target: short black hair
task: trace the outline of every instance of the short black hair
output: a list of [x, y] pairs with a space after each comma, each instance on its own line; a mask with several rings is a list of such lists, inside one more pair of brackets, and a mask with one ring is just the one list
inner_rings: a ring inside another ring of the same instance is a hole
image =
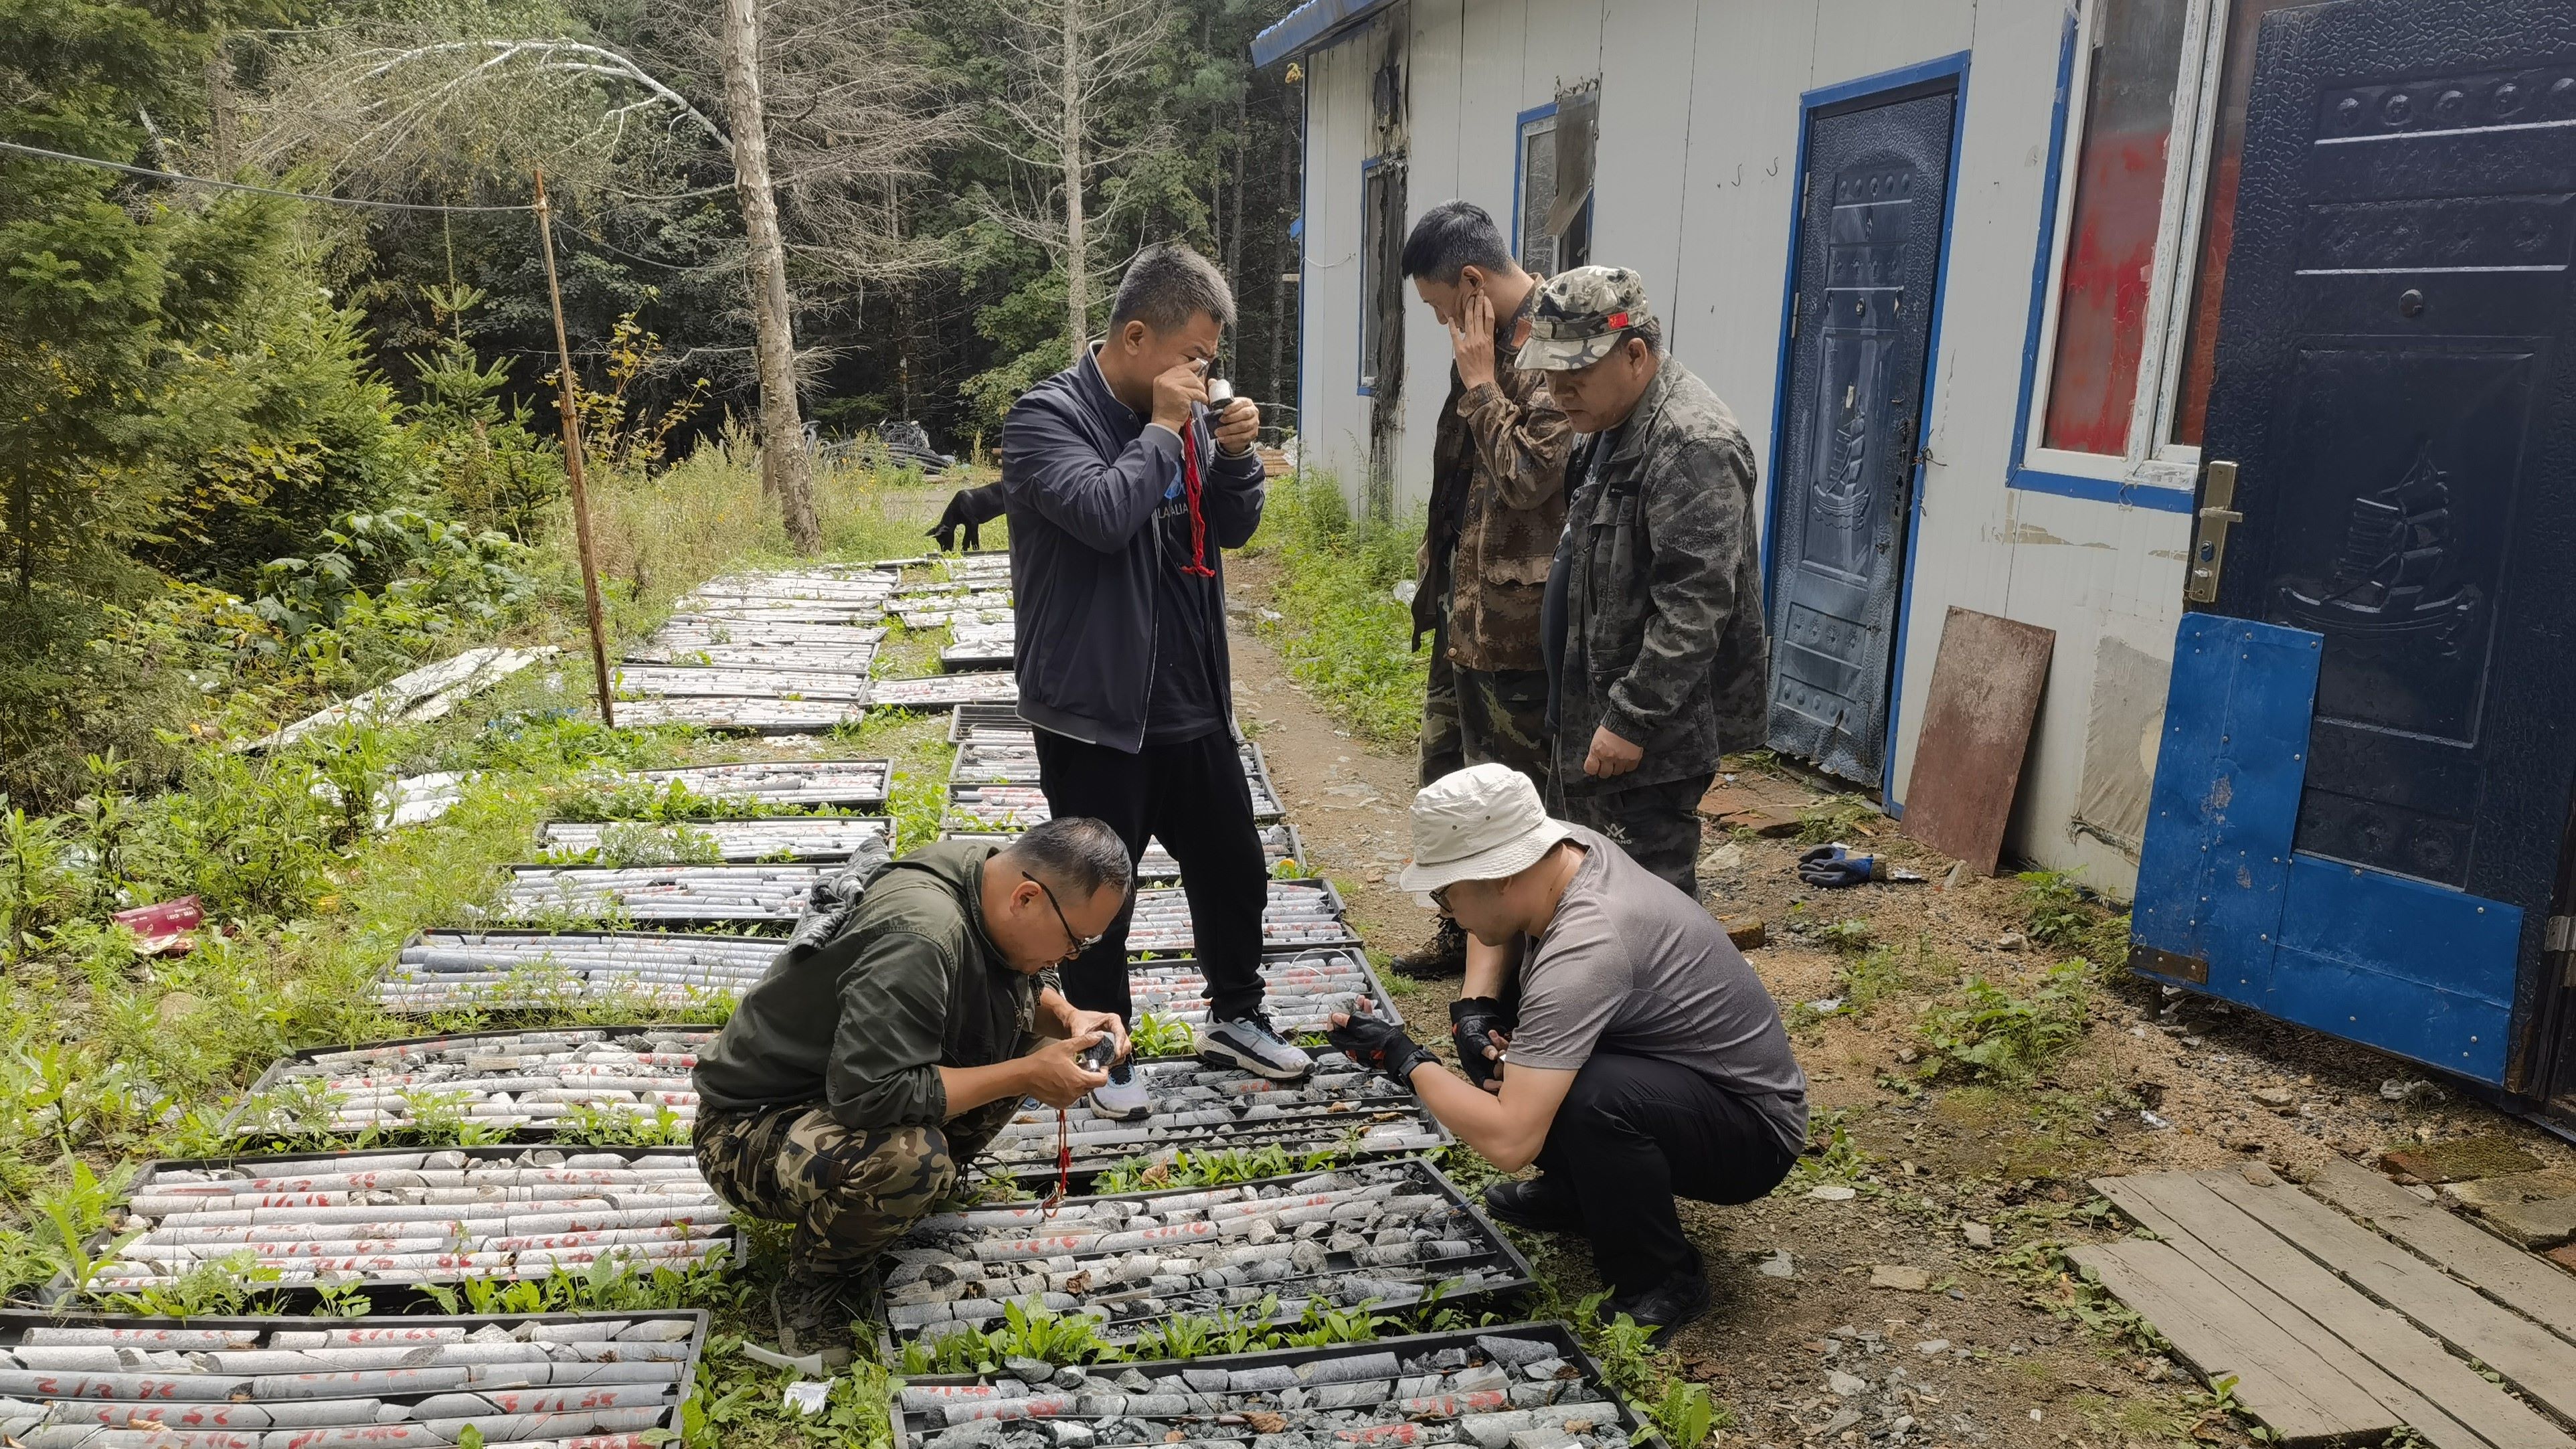
[[1465, 266], [1476, 266], [1489, 272], [1504, 273], [1516, 267], [1506, 241], [1493, 217], [1471, 201], [1451, 200], [1432, 208], [1413, 225], [1402, 252], [1401, 269], [1406, 278], [1422, 278], [1444, 286], [1457, 283]]
[[1649, 317], [1638, 325], [1622, 330], [1622, 346], [1627, 338], [1633, 337], [1646, 343], [1650, 356], [1661, 356], [1665, 352], [1663, 327], [1659, 319]]
[[1130, 263], [1118, 287], [1110, 320], [1113, 330], [1140, 318], [1155, 332], [1169, 332], [1185, 326], [1201, 312], [1212, 317], [1223, 330], [1235, 323], [1235, 306], [1229, 285], [1213, 263], [1184, 244], [1168, 243], [1148, 246]]
[[1029, 829], [1008, 847], [1012, 865], [1076, 901], [1087, 901], [1103, 888], [1114, 888], [1124, 895], [1132, 884], [1132, 863], [1125, 843], [1108, 824], [1094, 817], [1054, 817]]

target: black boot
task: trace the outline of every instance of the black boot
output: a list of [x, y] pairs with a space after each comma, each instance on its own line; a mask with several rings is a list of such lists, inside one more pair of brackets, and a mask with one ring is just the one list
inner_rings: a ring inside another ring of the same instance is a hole
[[1707, 1314], [1712, 1299], [1703, 1266], [1696, 1264], [1689, 1270], [1636, 1293], [1613, 1296], [1601, 1311], [1609, 1319], [1624, 1313], [1640, 1326], [1648, 1329], [1653, 1343], [1666, 1343], [1671, 1333]]
[[1393, 969], [1415, 979], [1454, 977], [1462, 975], [1465, 969], [1466, 935], [1454, 920], [1443, 918], [1433, 939], [1415, 952], [1394, 958], [1390, 963]]
[[1583, 1229], [1583, 1216], [1572, 1192], [1554, 1185], [1553, 1180], [1545, 1174], [1533, 1179], [1497, 1183], [1487, 1188], [1482, 1196], [1487, 1211], [1495, 1220], [1531, 1231], [1578, 1233]]

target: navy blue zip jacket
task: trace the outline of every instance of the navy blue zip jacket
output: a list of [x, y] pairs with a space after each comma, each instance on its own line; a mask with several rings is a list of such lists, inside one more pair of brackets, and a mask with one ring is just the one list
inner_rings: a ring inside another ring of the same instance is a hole
[[[1024, 393], [1004, 420], [1002, 473], [1009, 523], [1016, 624], [1015, 662], [1021, 716], [1039, 728], [1130, 753], [1141, 751], [1153, 668], [1158, 551], [1156, 513], [1182, 467], [1181, 442], [1115, 397], [1092, 356]], [[1241, 547], [1259, 526], [1266, 492], [1258, 455], [1222, 456], [1203, 417], [1194, 421], [1201, 463], [1206, 563], [1217, 575], [1183, 582], [1209, 592], [1210, 672], [1225, 717], [1232, 718], [1230, 663], [1224, 636], [1221, 549]], [[1161, 526], [1183, 530], [1173, 551], [1187, 554], [1187, 519], [1176, 511]]]

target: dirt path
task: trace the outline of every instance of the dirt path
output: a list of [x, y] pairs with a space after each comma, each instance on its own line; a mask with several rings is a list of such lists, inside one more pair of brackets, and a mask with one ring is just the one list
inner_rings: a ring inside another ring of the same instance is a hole
[[[1798, 841], [1711, 830], [1701, 872], [1714, 912], [1763, 919], [1770, 942], [1747, 953], [1785, 1012], [1807, 1073], [1819, 1146], [1771, 1198], [1735, 1208], [1684, 1204], [1685, 1221], [1708, 1263], [1717, 1310], [1677, 1339], [1678, 1357], [1738, 1415], [1722, 1442], [1746, 1447], [2001, 1444], [2103, 1449], [2164, 1441], [2244, 1442], [2186, 1372], [2122, 1336], [2081, 1327], [2108, 1303], [2064, 1274], [2061, 1247], [2123, 1233], [2087, 1185], [2093, 1176], [2264, 1161], [2295, 1179], [2333, 1153], [2372, 1163], [2386, 1146], [2499, 1133], [2551, 1165], [2576, 1165], [2576, 1154], [2538, 1130], [2427, 1083], [2405, 1064], [2207, 1003], [2174, 999], [2124, 973], [2086, 973], [2074, 1047], [2028, 1079], [1983, 1083], [1923, 1078], [1927, 1022], [1963, 1003], [1972, 977], [2016, 1004], [2038, 1000], [2069, 950], [2034, 943], [2030, 889], [2012, 877], [1944, 884], [1950, 863], [1906, 842], [1884, 816], [1846, 816], [1857, 843], [1903, 859], [1932, 882], [1817, 893], [1796, 881]], [[1360, 928], [1379, 959], [1425, 940], [1431, 919], [1390, 883], [1406, 856], [1412, 753], [1353, 739], [1292, 680], [1249, 622], [1268, 596], [1267, 561], [1247, 558], [1234, 571], [1237, 709], [1261, 745], [1315, 867], [1344, 885]], [[1447, 1055], [1446, 1011], [1455, 983], [1427, 981], [1397, 994], [1419, 1037]], [[1597, 1286], [1579, 1241], [1523, 1239], [1569, 1299]]]

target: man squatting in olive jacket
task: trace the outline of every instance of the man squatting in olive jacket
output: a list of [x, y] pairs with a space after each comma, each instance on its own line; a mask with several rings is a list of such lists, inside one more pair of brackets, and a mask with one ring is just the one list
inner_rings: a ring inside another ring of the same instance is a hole
[[692, 1077], [702, 1105], [693, 1130], [697, 1164], [725, 1201], [756, 1217], [795, 1224], [786, 1277], [772, 1297], [783, 1348], [847, 1362], [853, 1315], [881, 1251], [935, 1207], [1026, 1098], [1067, 1108], [1108, 1079], [1075, 1059], [1106, 1034], [1124, 1057], [1126, 1036], [1115, 1014], [1073, 1008], [1058, 989], [1055, 968], [1097, 940], [1126, 907], [1132, 879], [1128, 847], [1098, 819], [1058, 816], [998, 850], [989, 843], [937, 842], [897, 861], [863, 859], [826, 888], [839, 904], [818, 903], [700, 1060]]

